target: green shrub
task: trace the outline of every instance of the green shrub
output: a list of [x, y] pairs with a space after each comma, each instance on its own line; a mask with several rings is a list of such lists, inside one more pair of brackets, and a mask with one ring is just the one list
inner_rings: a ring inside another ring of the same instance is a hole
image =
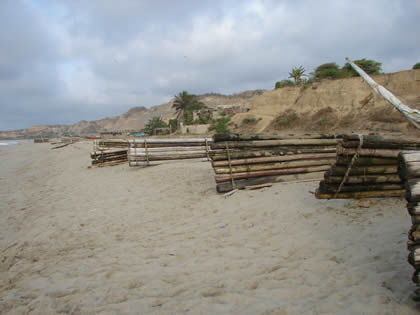
[[172, 132], [176, 131], [177, 129], [178, 123], [177, 119], [170, 119], [168, 124], [171, 131]]
[[[362, 69], [369, 75], [380, 74], [381, 70], [382, 63], [377, 62], [373, 60], [361, 59], [362, 60], [357, 60], [353, 62], [360, 67]], [[344, 76], [359, 76], [359, 74], [353, 69], [349, 63], [346, 63], [341, 70], [342, 70], [343, 77]]]
[[168, 127], [168, 123], [167, 125], [159, 116], [155, 116], [149, 120], [144, 129], [145, 132], [149, 134], [153, 134], [154, 130], [157, 128], [164, 128]]
[[277, 116], [275, 120], [275, 123], [280, 127], [290, 126], [290, 125], [298, 120], [298, 116], [295, 111], [291, 110], [289, 110]]
[[244, 118], [242, 122], [244, 124], [255, 124], [257, 121], [257, 119], [255, 118]]
[[321, 65], [316, 68], [314, 74], [314, 78], [318, 80], [325, 79], [336, 79], [341, 77], [341, 71], [339, 67], [336, 63], [327, 63]]
[[221, 134], [225, 134], [230, 132], [228, 127], [227, 126], [227, 125], [231, 118], [229, 117], [218, 118], [215, 124], [215, 129], [216, 133]]
[[275, 89], [291, 86], [294, 86], [294, 82], [291, 80], [280, 80], [282, 81], [277, 81], [275, 84]]
[[415, 64], [412, 69], [420, 69], [420, 62], [419, 62]]

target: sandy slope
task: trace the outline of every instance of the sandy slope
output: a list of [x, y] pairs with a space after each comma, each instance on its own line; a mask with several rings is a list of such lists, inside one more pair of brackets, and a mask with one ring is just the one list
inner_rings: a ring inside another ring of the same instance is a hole
[[50, 150], [49, 144], [30, 144], [0, 149], [0, 314], [52, 314], [59, 313], [82, 314], [166, 314], [171, 313], [212, 314], [230, 313], [243, 314], [302, 314], [415, 314], [420, 310], [409, 298], [414, 287], [410, 279], [412, 271], [406, 260], [405, 244], [410, 223], [403, 200], [374, 200], [368, 208], [362, 208], [357, 201], [316, 201], [311, 194], [318, 183], [278, 184], [260, 191], [241, 191], [228, 198], [216, 194], [210, 163], [198, 161], [168, 163], [143, 169], [133, 169], [125, 165], [101, 169], [88, 169], [90, 144], [80, 143], [55, 151]]

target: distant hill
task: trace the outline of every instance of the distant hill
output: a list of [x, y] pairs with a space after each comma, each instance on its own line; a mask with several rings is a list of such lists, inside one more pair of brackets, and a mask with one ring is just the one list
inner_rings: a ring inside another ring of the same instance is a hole
[[[235, 114], [228, 127], [234, 132], [257, 132], [261, 133], [286, 132], [375, 132], [413, 134], [413, 128], [402, 115], [381, 97], [375, 94], [367, 84], [359, 77], [334, 80], [327, 80], [312, 84], [306, 87], [287, 87], [275, 90], [266, 91], [262, 90], [248, 91], [232, 95], [223, 95], [215, 93], [209, 93], [198, 96], [201, 102], [210, 107], [216, 107], [220, 105], [242, 105], [251, 109], [246, 113]], [[173, 100], [169, 102], [148, 108], [142, 107], [135, 107], [120, 116], [93, 121], [81, 121], [73, 125], [35, 126], [21, 130], [0, 132], [0, 139], [8, 139], [31, 138], [40, 136], [49, 137], [57, 137], [65, 134], [80, 135], [96, 134], [102, 131], [131, 130], [142, 129], [150, 118], [158, 115], [167, 120], [176, 116], [172, 108]], [[414, 108], [420, 109], [420, 70], [409, 70], [395, 73], [378, 75], [373, 77], [377, 82], [387, 88], [408, 105]]]

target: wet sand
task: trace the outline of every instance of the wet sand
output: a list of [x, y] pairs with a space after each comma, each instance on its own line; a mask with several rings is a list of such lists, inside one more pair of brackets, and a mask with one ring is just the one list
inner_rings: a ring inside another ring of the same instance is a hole
[[316, 200], [312, 194], [318, 183], [277, 184], [257, 191], [241, 191], [227, 198], [217, 194], [210, 163], [199, 160], [165, 163], [147, 168], [130, 168], [126, 165], [104, 168], [88, 169], [91, 143], [79, 143], [57, 150], [50, 150], [50, 144], [26, 144], [0, 148], [0, 314], [148, 314], [303, 314], [417, 314], [420, 309], [410, 298], [415, 286], [411, 283], [412, 268], [407, 262], [406, 240], [410, 222], [403, 200], [376, 200], [365, 202], [350, 200]]

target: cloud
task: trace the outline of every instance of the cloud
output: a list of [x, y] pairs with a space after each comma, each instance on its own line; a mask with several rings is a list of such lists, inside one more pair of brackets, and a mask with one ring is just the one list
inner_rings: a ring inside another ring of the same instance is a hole
[[183, 89], [193, 93], [217, 92], [222, 93], [233, 93], [248, 89], [271, 89], [275, 81], [286, 78], [292, 66], [303, 65], [309, 72], [322, 63], [334, 61], [342, 65], [346, 56], [354, 59], [371, 58], [383, 63], [383, 70], [389, 72], [407, 69], [420, 60], [420, 44], [417, 32], [420, 26], [420, 1], [369, 0], [365, 1], [328, 1], [282, 1], [266, 0], [226, 1], [158, 0], [152, 1], [114, 0], [67, 1], [5, 0], [0, 2], [0, 38], [5, 48], [0, 53], [0, 130], [21, 128], [36, 124], [73, 123], [81, 119], [92, 120], [119, 114], [134, 106], [149, 106], [165, 102]]

